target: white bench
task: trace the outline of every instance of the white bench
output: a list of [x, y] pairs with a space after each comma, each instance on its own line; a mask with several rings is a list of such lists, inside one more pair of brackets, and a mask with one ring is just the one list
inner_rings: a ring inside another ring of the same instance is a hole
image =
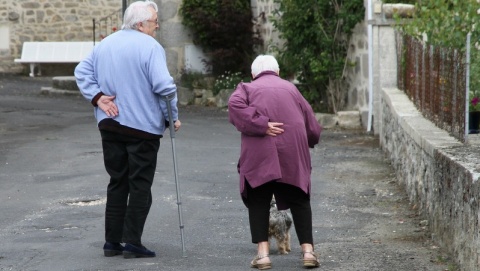
[[38, 75], [41, 75], [40, 63], [79, 63], [93, 50], [94, 46], [93, 41], [89, 41], [87, 42], [24, 42], [20, 59], [15, 59], [14, 62], [19, 63], [30, 64], [30, 76], [33, 77], [35, 76], [34, 72], [35, 66], [38, 66]]

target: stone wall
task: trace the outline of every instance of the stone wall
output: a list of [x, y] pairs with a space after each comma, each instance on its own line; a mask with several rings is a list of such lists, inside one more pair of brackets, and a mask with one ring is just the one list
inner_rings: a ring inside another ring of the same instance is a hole
[[274, 11], [278, 8], [278, 4], [273, 1], [275, 0], [251, 0], [252, 13], [254, 18], [255, 30], [258, 30], [261, 35], [264, 42], [263, 46], [264, 47], [260, 49], [261, 53], [271, 53], [273, 47], [279, 47], [283, 45], [283, 41], [279, 37], [279, 32], [275, 29], [271, 20], [271, 17], [274, 16]]
[[[98, 43], [112, 28], [121, 29], [121, 0], [114, 0], [0, 0], [0, 65], [0, 72], [19, 73], [29, 74], [27, 65], [17, 64], [12, 61], [20, 57], [23, 41], [78, 41], [93, 40], [93, 19], [97, 21], [95, 39]], [[177, 80], [183, 71], [187, 62], [186, 57], [186, 48], [193, 45], [189, 31], [182, 25], [179, 9], [183, 0], [155, 0], [159, 8], [159, 21], [160, 25], [156, 38], [166, 50], [168, 70]], [[366, 98], [368, 91], [365, 86], [365, 78], [369, 78], [366, 72], [366, 40], [365, 23], [357, 25], [353, 38], [350, 43], [349, 60], [356, 66], [348, 71], [347, 80], [350, 86], [347, 110], [360, 110], [366, 107]], [[259, 53], [272, 53], [272, 48], [282, 46], [283, 42], [279, 37], [279, 32], [275, 30], [273, 23], [270, 19], [278, 5], [274, 0], [251, 0], [252, 12], [256, 28], [260, 33], [264, 41], [263, 48], [259, 48]], [[72, 75], [76, 64], [55, 64], [42, 64], [42, 73], [47, 76]], [[99, 24], [100, 19], [109, 17], [113, 22]]]
[[[20, 57], [23, 41], [78, 41], [93, 40], [93, 26], [92, 19], [98, 20], [113, 14], [117, 14], [115, 20], [120, 20], [117, 25], [118, 30], [121, 25], [121, 15], [122, 1], [117, 0], [0, 0], [0, 72], [11, 72], [16, 73], [21, 72], [28, 73], [26, 65], [16, 64], [12, 60]], [[166, 50], [169, 71], [177, 79], [185, 65], [185, 46], [193, 44], [189, 31], [182, 25], [179, 10], [182, 0], [155, 0], [159, 8], [159, 17], [160, 27], [156, 38]], [[252, 0], [253, 12], [258, 17], [260, 13], [271, 14], [274, 9], [273, 0], [258, 0], [258, 6], [256, 0]], [[275, 40], [275, 32], [270, 21], [262, 22], [262, 33], [266, 35], [265, 42]], [[102, 32], [103, 26], [96, 25], [97, 33], [95, 37], [98, 42], [104, 34], [98, 33], [99, 27]], [[67, 66], [67, 74], [74, 65], [63, 65], [62, 70]], [[49, 75], [47, 71], [43, 68], [44, 74]], [[46, 66], [60, 66], [58, 64]]]
[[397, 179], [405, 189], [413, 206], [428, 220], [428, 226], [432, 234], [431, 238], [452, 255], [461, 270], [469, 271], [480, 270], [479, 204], [478, 199], [480, 192], [480, 165], [480, 135], [470, 135], [468, 139], [469, 144], [463, 144], [424, 118], [407, 96], [396, 87], [397, 77], [397, 60], [395, 36], [391, 17], [382, 10], [371, 23], [374, 29], [374, 101], [375, 133], [379, 135], [380, 145], [395, 171]]
[[406, 95], [396, 87], [397, 77], [397, 59], [395, 37], [392, 21], [386, 19], [385, 13], [374, 22], [375, 33], [374, 78], [375, 101], [374, 105], [375, 111], [376, 132], [379, 136], [380, 144], [395, 170], [398, 182], [404, 186], [412, 204], [428, 221], [433, 240], [450, 253], [461, 269], [467, 271], [480, 270], [479, 206], [478, 197], [480, 190], [480, 168], [478, 164], [480, 157], [480, 147], [478, 135], [475, 141], [473, 135], [468, 141], [472, 144], [463, 144], [448, 134], [423, 117]]
[[[93, 40], [93, 27], [92, 18], [97, 20], [111, 15], [117, 21], [116, 25], [109, 25], [108, 29], [116, 26], [118, 30], [121, 25], [121, 15], [122, 1], [118, 0], [0, 0], [0, 72], [8, 72], [29, 74], [27, 65], [17, 64], [12, 60], [20, 57], [23, 41], [84, 41]], [[179, 9], [183, 0], [155, 0], [159, 8], [159, 20], [160, 26], [156, 38], [166, 50], [168, 67], [171, 74], [178, 79], [186, 65], [186, 47], [192, 45], [192, 39], [188, 30], [182, 25]], [[346, 110], [366, 111], [368, 104], [368, 66], [366, 28], [366, 23], [361, 23], [355, 29], [354, 34], [350, 42], [348, 60], [355, 65], [347, 70], [346, 79], [348, 83], [348, 104]], [[278, 5], [272, 0], [251, 0], [252, 11], [256, 27], [261, 34], [265, 44], [258, 53], [272, 53], [273, 46], [281, 46], [283, 42], [270, 19]], [[71, 75], [76, 64], [51, 64], [42, 66], [43, 75]], [[96, 24], [96, 41], [100, 40], [106, 26]]]
[[159, 8], [159, 18], [160, 28], [157, 32], [157, 39], [166, 51], [167, 63], [169, 71], [175, 78], [179, 77], [185, 65], [185, 45], [192, 44], [192, 39], [188, 30], [182, 25], [179, 11], [182, 1], [180, 0], [156, 0]]
[[405, 94], [396, 88], [383, 88], [381, 95], [381, 105], [382, 131], [380, 135], [381, 146], [396, 172], [397, 179], [405, 188], [410, 198], [412, 205], [416, 207], [420, 213], [428, 219], [433, 240], [450, 253], [462, 270], [469, 271], [480, 270], [479, 204], [478, 197], [480, 193], [480, 168], [478, 164], [480, 157], [480, 145], [473, 145], [463, 144], [424, 118]]
[[122, 2], [118, 0], [0, 0], [0, 72], [17, 72], [26, 71], [25, 67], [20, 64], [15, 64], [13, 60], [20, 57], [23, 42], [28, 41], [86, 41], [93, 40], [93, 24], [92, 19], [98, 19], [119, 11], [121, 8]]
[[353, 32], [349, 43], [347, 59], [349, 63], [345, 71], [345, 86], [348, 91], [346, 110], [368, 111], [368, 80], [369, 76], [368, 71], [368, 49], [367, 26], [364, 21], [356, 26]]

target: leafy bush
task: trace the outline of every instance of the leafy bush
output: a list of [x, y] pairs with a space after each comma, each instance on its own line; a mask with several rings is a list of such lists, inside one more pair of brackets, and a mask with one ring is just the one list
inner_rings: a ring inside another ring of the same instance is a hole
[[240, 0], [183, 0], [180, 10], [180, 13], [183, 18], [181, 22], [192, 31], [193, 37], [193, 42], [201, 47], [210, 58], [206, 63], [210, 68], [213, 75], [218, 76], [222, 74], [226, 71], [240, 71], [244, 74], [249, 74], [250, 64], [254, 57], [254, 47], [263, 42], [253, 32], [253, 27], [250, 1]]
[[239, 72], [232, 73], [228, 71], [223, 74], [217, 77], [214, 83], [213, 90], [213, 94], [216, 95], [223, 89], [235, 89], [239, 82], [247, 82], [251, 79], [246, 77], [245, 77]]
[[336, 112], [344, 106], [346, 99], [347, 91], [342, 85], [342, 78], [346, 62], [349, 37], [355, 25], [364, 19], [364, 0], [274, 0], [280, 6], [276, 12], [277, 17], [273, 18], [274, 25], [280, 32], [280, 36], [286, 41], [283, 48], [279, 49], [278, 56], [282, 73], [291, 78], [295, 74], [301, 84], [300, 89], [307, 100], [311, 103], [315, 110], [323, 112]]
[[402, 29], [407, 33], [422, 40], [425, 35], [429, 43], [435, 45], [463, 50], [465, 49], [466, 39], [468, 32], [472, 33], [472, 40], [478, 40], [479, 36], [479, 29], [474, 25], [478, 24], [479, 15], [477, 15], [477, 11], [480, 7], [476, 0], [449, 1], [441, 0], [422, 0], [416, 7], [413, 19], [406, 24], [403, 24]]
[[179, 85], [191, 89], [193, 89], [200, 86], [198, 86], [204, 79], [205, 75], [200, 72], [195, 72], [184, 70], [181, 73]]
[[401, 24], [401, 30], [406, 33], [421, 40], [426, 40], [428, 44], [448, 48], [453, 48], [465, 53], [467, 33], [471, 33], [471, 40], [475, 42], [471, 47], [471, 56], [470, 67], [471, 71], [470, 86], [471, 97], [480, 95], [480, 78], [478, 75], [480, 72], [480, 44], [477, 42], [480, 38], [480, 30], [478, 26], [478, 21], [480, 17], [477, 13], [480, 7], [479, 1], [475, 0], [449, 1], [440, 0], [422, 0], [421, 3], [417, 4], [413, 19], [406, 24]]

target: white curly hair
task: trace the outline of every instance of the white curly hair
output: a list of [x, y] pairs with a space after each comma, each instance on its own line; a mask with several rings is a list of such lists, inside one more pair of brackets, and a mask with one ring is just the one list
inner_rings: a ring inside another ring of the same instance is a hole
[[137, 23], [144, 22], [150, 19], [152, 15], [149, 8], [153, 8], [158, 13], [158, 7], [156, 3], [152, 1], [138, 1], [131, 3], [125, 11], [124, 18], [124, 22], [121, 29], [137, 29]]
[[274, 56], [270, 55], [260, 55], [256, 57], [251, 66], [251, 71], [252, 75], [254, 78], [262, 72], [267, 71], [273, 71], [277, 73], [278, 75], [279, 71], [279, 65], [277, 61]]

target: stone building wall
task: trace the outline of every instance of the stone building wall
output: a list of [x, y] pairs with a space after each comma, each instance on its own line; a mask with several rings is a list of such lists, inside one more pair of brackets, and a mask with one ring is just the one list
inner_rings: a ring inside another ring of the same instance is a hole
[[[86, 41], [93, 40], [93, 28], [92, 18], [97, 20], [116, 13], [117, 29], [121, 27], [121, 0], [0, 0], [0, 72], [28, 73], [27, 65], [17, 64], [12, 60], [20, 57], [23, 41]], [[173, 77], [179, 78], [186, 64], [186, 48], [192, 44], [192, 39], [188, 30], [182, 25], [179, 9], [183, 0], [155, 0], [159, 8], [159, 19], [160, 27], [157, 33], [157, 39], [166, 50], [168, 67]], [[366, 30], [366, 24], [359, 24], [350, 43], [349, 61], [356, 64], [346, 72], [349, 89], [347, 110], [361, 110], [367, 108], [368, 98], [367, 80], [368, 82]], [[278, 5], [272, 0], [251, 0], [252, 11], [255, 23], [264, 41], [264, 47], [259, 49], [259, 53], [272, 53], [274, 48], [283, 44], [270, 19]], [[50, 68], [56, 67], [70, 74], [74, 65], [61, 64], [52, 64]], [[97, 25], [97, 34], [95, 38], [98, 42], [105, 33], [101, 33], [106, 26]], [[48, 70], [42, 67], [44, 74], [49, 75]]]
[[166, 52], [167, 62], [168, 69], [174, 78], [178, 78], [181, 74], [185, 65], [185, 46], [192, 43], [192, 39], [187, 29], [182, 25], [179, 11], [182, 1], [183, 0], [156, 0], [159, 8], [159, 21], [160, 27], [157, 33], [157, 39], [164, 48]]
[[[156, 0], [159, 7], [159, 13], [160, 29], [157, 33], [157, 38], [166, 51], [169, 70], [173, 75], [177, 77], [182, 73], [186, 63], [186, 47], [193, 45], [191, 36], [188, 30], [182, 25], [179, 10], [183, 0]], [[272, 45], [279, 45], [281, 42], [278, 37], [278, 32], [274, 30], [273, 23], [269, 20], [269, 16], [273, 15], [276, 5], [273, 0], [251, 0], [252, 11], [256, 26], [262, 35], [264, 42], [264, 48], [261, 48], [262, 53], [268, 52]]]
[[0, 72], [21, 72], [25, 67], [20, 64], [16, 64], [13, 60], [20, 57], [23, 42], [30, 41], [88, 41], [93, 40], [93, 24], [92, 19], [99, 19], [111, 14], [121, 11], [122, 2], [119, 0], [0, 0]]
[[348, 64], [345, 71], [345, 86], [348, 92], [347, 96], [348, 98], [345, 110], [356, 110], [365, 112], [368, 111], [368, 80], [369, 76], [368, 69], [368, 47], [367, 26], [365, 22], [361, 22], [355, 28], [350, 39], [347, 55]]
[[280, 47], [283, 43], [279, 36], [279, 32], [275, 28], [270, 18], [274, 15], [274, 11], [278, 8], [278, 4], [273, 2], [275, 0], [251, 0], [252, 13], [254, 18], [255, 30], [259, 31], [264, 42], [263, 47], [261, 49], [262, 53], [272, 53], [274, 47]]

